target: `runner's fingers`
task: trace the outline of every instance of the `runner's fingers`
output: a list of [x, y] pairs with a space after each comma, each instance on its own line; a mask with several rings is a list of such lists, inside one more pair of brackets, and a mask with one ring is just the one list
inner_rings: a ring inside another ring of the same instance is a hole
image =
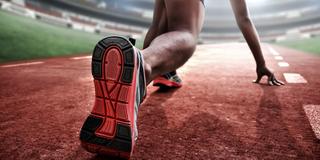
[[275, 81], [280, 84], [283, 85], [285, 85], [285, 83], [279, 80], [278, 81], [275, 77]]
[[270, 76], [268, 76], [268, 84], [271, 86], [275, 85], [273, 83], [272, 75]]
[[259, 83], [261, 80], [263, 76], [263, 75], [258, 74], [258, 75], [257, 79], [252, 82], [256, 83]]
[[272, 83], [277, 86], [281, 86], [281, 84], [276, 82], [275, 80], [272, 80]]
[[281, 84], [277, 82], [273, 74], [271, 78], [273, 84], [277, 86], [280, 86]]
[[278, 87], [280, 85], [284, 85], [284, 82], [277, 80], [275, 76], [273, 74], [272, 77], [273, 82], [279, 84]]

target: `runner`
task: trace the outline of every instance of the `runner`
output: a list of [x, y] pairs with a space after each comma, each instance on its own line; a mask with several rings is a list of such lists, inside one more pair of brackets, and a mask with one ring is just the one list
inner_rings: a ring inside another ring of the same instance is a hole
[[[264, 58], [262, 52], [260, 44], [260, 40], [255, 27], [251, 20], [247, 6], [245, 0], [230, 0], [231, 5], [238, 25], [254, 57], [256, 64], [257, 79], [254, 82], [258, 84], [263, 76], [268, 76], [268, 84], [272, 86], [273, 85], [279, 86], [284, 84], [283, 82], [276, 79], [274, 75], [266, 66]], [[182, 81], [178, 76], [176, 71], [172, 71], [165, 74], [156, 78], [153, 82], [153, 86], [158, 86], [162, 88], [178, 88], [182, 86]], [[147, 34], [147, 38], [151, 36], [158, 33]], [[145, 42], [145, 47], [147, 47], [150, 41], [151, 40]]]

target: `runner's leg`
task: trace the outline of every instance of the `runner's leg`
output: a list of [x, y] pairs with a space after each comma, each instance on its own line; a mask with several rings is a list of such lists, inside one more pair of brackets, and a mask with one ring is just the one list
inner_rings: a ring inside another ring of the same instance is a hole
[[203, 24], [204, 14], [204, 6], [200, 0], [164, 0], [168, 30], [166, 33], [162, 34], [153, 40], [149, 46], [142, 51], [146, 65], [146, 74], [148, 84], [151, 80], [157, 76], [171, 71], [176, 69], [183, 65], [192, 55], [195, 49], [199, 32], [200, 32]]

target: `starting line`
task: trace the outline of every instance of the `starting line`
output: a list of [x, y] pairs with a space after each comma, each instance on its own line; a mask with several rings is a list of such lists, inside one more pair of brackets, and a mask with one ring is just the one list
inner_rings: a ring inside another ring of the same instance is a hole
[[6, 68], [15, 67], [24, 66], [35, 65], [45, 63], [40, 61], [38, 62], [34, 62], [24, 63], [16, 64], [4, 65], [0, 67], [2, 68]]
[[93, 57], [91, 56], [83, 56], [79, 57], [73, 57], [69, 59], [76, 60], [87, 59], [91, 59]]
[[278, 52], [273, 48], [270, 46], [268, 48], [271, 53], [275, 56], [281, 55], [278, 53], [280, 52]]
[[308, 83], [306, 79], [301, 75], [297, 73], [285, 73], [283, 74], [288, 84], [289, 83], [297, 83], [295, 84], [300, 83]]
[[281, 67], [289, 67], [290, 65], [286, 62], [278, 62], [278, 65]]
[[315, 135], [319, 140], [320, 138], [320, 105], [304, 105], [303, 108], [306, 114], [311, 125], [313, 132], [314, 130]]
[[275, 58], [274, 56], [275, 60], [283, 60], [283, 57], [281, 56], [275, 56]]

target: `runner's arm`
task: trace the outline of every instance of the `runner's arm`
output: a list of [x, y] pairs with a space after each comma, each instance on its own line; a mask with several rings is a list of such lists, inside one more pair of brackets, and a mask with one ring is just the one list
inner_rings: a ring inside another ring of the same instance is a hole
[[257, 81], [256, 79], [254, 82], [259, 83], [261, 79], [264, 75], [268, 76], [268, 81], [269, 85], [283, 85], [284, 83], [280, 81], [277, 80], [274, 76], [274, 75], [266, 66], [262, 51], [258, 34], [254, 25], [251, 20], [249, 12], [245, 0], [230, 0], [230, 1], [232, 8], [234, 14], [238, 25], [253, 55], [256, 62]]

